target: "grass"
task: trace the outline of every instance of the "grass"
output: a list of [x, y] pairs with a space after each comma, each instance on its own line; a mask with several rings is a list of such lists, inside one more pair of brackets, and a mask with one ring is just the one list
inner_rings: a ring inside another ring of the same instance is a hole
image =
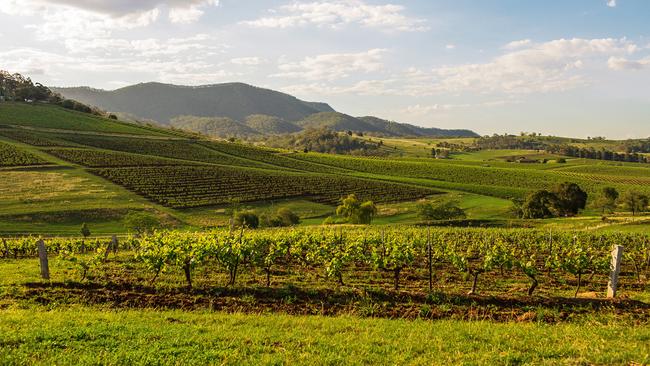
[[73, 306], [73, 308], [48, 310], [43, 308], [0, 310], [0, 363], [8, 365], [175, 364], [269, 365], [284, 364], [308, 365], [363, 364], [401, 364], [424, 365], [475, 364], [479, 365], [512, 364], [548, 365], [563, 364], [605, 364], [612, 365], [647, 364], [650, 360], [650, 327], [627, 324], [602, 324], [596, 323], [556, 325], [449, 321], [412, 321], [311, 316], [252, 315], [200, 312], [136, 310], [124, 311], [106, 311], [101, 309]]
[[[271, 215], [281, 208], [285, 208], [289, 209], [300, 217], [303, 224], [319, 224], [323, 221], [323, 217], [333, 213], [335, 209], [333, 206], [314, 202], [303, 199], [285, 199], [278, 200], [254, 202], [241, 204], [240, 209], [249, 211], [253, 211], [259, 215], [264, 214]], [[229, 205], [221, 205], [221, 206], [186, 209], [176, 211], [177, 217], [191, 225], [197, 227], [204, 227], [223, 226], [228, 224], [230, 216], [226, 212]]]
[[68, 110], [58, 106], [20, 103], [8, 102], [0, 103], [0, 123], [4, 124], [38, 128], [43, 128], [99, 132], [110, 133], [118, 133], [140, 135], [165, 135], [163, 133], [141, 128], [135, 125], [111, 120], [89, 114]]

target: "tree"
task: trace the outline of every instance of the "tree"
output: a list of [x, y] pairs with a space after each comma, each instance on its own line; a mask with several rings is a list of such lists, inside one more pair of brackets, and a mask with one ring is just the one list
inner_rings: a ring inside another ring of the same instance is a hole
[[631, 212], [635, 216], [639, 212], [644, 212], [648, 207], [650, 201], [647, 195], [642, 194], [636, 191], [628, 191], [622, 198], [623, 204], [627, 210]]
[[601, 209], [603, 214], [607, 212], [612, 212], [615, 210], [618, 198], [619, 198], [619, 192], [614, 188], [610, 187], [606, 187], [602, 189], [601, 194], [594, 205], [598, 208]]
[[557, 186], [553, 191], [558, 199], [557, 203], [558, 203], [557, 207], [559, 215], [564, 216], [573, 216], [577, 215], [579, 211], [585, 208], [587, 203], [588, 194], [575, 183], [566, 182]]
[[91, 235], [91, 232], [87, 224], [83, 222], [80, 232], [84, 238], [86, 238]]
[[142, 212], [130, 212], [123, 218], [124, 224], [127, 230], [135, 232], [138, 235], [140, 235], [151, 232], [160, 226], [160, 222], [156, 216]]
[[356, 196], [355, 194], [351, 194], [341, 200], [341, 205], [337, 206], [336, 214], [345, 218], [348, 223], [355, 224], [370, 224], [374, 216], [377, 212], [377, 208], [372, 201], [361, 202]]
[[441, 220], [445, 220], [462, 219], [466, 217], [465, 211], [461, 208], [454, 202], [446, 202], [446, 203], [435, 205], [431, 203], [422, 203], [417, 206], [418, 216], [423, 220], [428, 222], [433, 221]]
[[234, 220], [235, 225], [247, 228], [255, 228], [259, 227], [259, 218], [254, 212], [250, 211], [243, 211], [235, 213]]
[[521, 206], [521, 217], [525, 219], [539, 219], [555, 217], [557, 216], [558, 198], [555, 193], [545, 190], [542, 190], [529, 194]]
[[300, 217], [288, 208], [284, 207], [277, 210], [274, 219], [280, 225], [275, 226], [281, 226], [285, 227], [290, 226], [294, 226], [300, 223]]

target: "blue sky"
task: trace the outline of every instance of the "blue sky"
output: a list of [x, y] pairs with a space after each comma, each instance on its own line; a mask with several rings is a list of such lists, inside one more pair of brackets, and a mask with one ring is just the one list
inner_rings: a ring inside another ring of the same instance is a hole
[[527, 131], [558, 135], [623, 137], [650, 137], [650, 2], [643, 0], [583, 0], [561, 1], [467, 0], [441, 1], [349, 0], [90, 0], [0, 0], [0, 68], [23, 73], [50, 86], [87, 86], [112, 89], [140, 82], [155, 81], [188, 85], [241, 81], [286, 92], [307, 100], [328, 102], [339, 111], [354, 115], [371, 115], [430, 127], [469, 128], [484, 134]]

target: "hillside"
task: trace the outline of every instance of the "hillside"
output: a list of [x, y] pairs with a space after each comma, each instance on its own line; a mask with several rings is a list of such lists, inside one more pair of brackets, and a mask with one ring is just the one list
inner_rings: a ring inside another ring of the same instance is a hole
[[[564, 164], [555, 163], [559, 156], [532, 150], [488, 150], [473, 152], [452, 153], [451, 159], [433, 159], [430, 154], [433, 147], [470, 139], [378, 139], [371, 137], [358, 138], [347, 134], [333, 135], [348, 140], [345, 144], [360, 144], [356, 150], [380, 149], [391, 153], [386, 157], [349, 157], [313, 152], [318, 151], [333, 152], [339, 144], [299, 135], [288, 150], [211, 140], [173, 130], [135, 125], [75, 111], [52, 105], [3, 102], [0, 106], [0, 142], [4, 179], [0, 187], [0, 201], [6, 209], [0, 216], [0, 230], [20, 230], [58, 211], [57, 221], [66, 229], [82, 221], [106, 220], [116, 226], [115, 218], [132, 209], [153, 211], [170, 220], [201, 226], [224, 218], [215, 214], [213, 207], [223, 205], [233, 199], [264, 207], [273, 206], [275, 201], [300, 202], [301, 209], [306, 208], [308, 217], [327, 214], [343, 195], [354, 193], [377, 202], [402, 208], [387, 208], [385, 220], [414, 222], [414, 202], [421, 198], [442, 193], [462, 202], [473, 219], [504, 219], [512, 198], [520, 198], [537, 189], [550, 188], [565, 181], [576, 182], [595, 198], [604, 187], [613, 187], [623, 194], [633, 190], [650, 194], [649, 165], [566, 157]], [[329, 127], [345, 129], [370, 128], [367, 122], [340, 113], [316, 113], [309, 120], [311, 127], [334, 121]], [[247, 123], [268, 125], [279, 130], [290, 127], [284, 121], [263, 115], [248, 118]], [[253, 129], [249, 126], [230, 119], [244, 134]], [[532, 157], [535, 164], [517, 164], [522, 156]], [[186, 213], [181, 209], [205, 207], [205, 211]]]
[[409, 124], [390, 121], [370, 116], [366, 116], [364, 117], [359, 117], [358, 119], [381, 130], [381, 131], [390, 136], [426, 137], [436, 136], [437, 137], [451, 136], [456, 137], [478, 137], [479, 135], [471, 130], [461, 129], [449, 129], [429, 128], [421, 127]]
[[349, 130], [353, 131], [372, 132], [377, 132], [375, 133], [383, 132], [383, 130], [379, 128], [354, 117], [342, 113], [334, 112], [323, 112], [311, 115], [296, 123], [303, 128], [313, 128], [311, 129], [327, 128], [336, 131], [345, 131]]
[[403, 123], [393, 122], [374, 117], [366, 117], [356, 118], [336, 111], [326, 103], [306, 102], [287, 94], [240, 83], [219, 84], [194, 87], [155, 83], [143, 83], [111, 91], [83, 87], [71, 88], [51, 88], [65, 97], [89, 104], [131, 119], [155, 121], [161, 124], [203, 133], [214, 137], [256, 137], [299, 132], [304, 129], [315, 128], [327, 128], [337, 131], [346, 131], [350, 130], [384, 136], [412, 137], [423, 136], [433, 137], [444, 136], [478, 137], [474, 132], [466, 130], [447, 130], [435, 128], [425, 128]]
[[230, 83], [191, 87], [151, 82], [134, 85], [111, 91], [83, 87], [73, 88], [52, 88], [53, 91], [60, 93], [64, 96], [111, 111], [128, 113], [143, 119], [154, 120], [167, 125], [173, 118], [184, 115], [190, 115], [204, 117], [227, 117], [241, 122], [251, 115], [260, 114], [274, 116], [289, 121], [296, 121], [315, 113], [334, 110], [328, 105], [323, 103], [313, 103], [302, 101], [290, 95], [241, 83]]
[[336, 131], [356, 131], [379, 136], [390, 137], [479, 137], [474, 131], [460, 129], [456, 130], [451, 130], [435, 128], [426, 128], [408, 124], [385, 120], [380, 118], [369, 116], [356, 118], [339, 112], [323, 112], [311, 115], [296, 123], [298, 125], [304, 128], [318, 129], [327, 128]]

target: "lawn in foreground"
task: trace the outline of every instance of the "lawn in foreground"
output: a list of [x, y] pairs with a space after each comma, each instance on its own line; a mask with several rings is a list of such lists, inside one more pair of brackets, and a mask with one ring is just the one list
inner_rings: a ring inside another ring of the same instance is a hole
[[136, 311], [109, 311], [96, 308], [78, 307], [50, 310], [37, 307], [29, 309], [0, 309], [0, 364], [175, 364], [428, 364], [647, 364], [650, 360], [650, 327], [625, 324], [576, 323], [555, 325], [528, 323], [503, 323], [448, 321], [414, 321], [307, 316], [301, 317], [275, 314], [252, 315], [200, 312], [140, 310]]

